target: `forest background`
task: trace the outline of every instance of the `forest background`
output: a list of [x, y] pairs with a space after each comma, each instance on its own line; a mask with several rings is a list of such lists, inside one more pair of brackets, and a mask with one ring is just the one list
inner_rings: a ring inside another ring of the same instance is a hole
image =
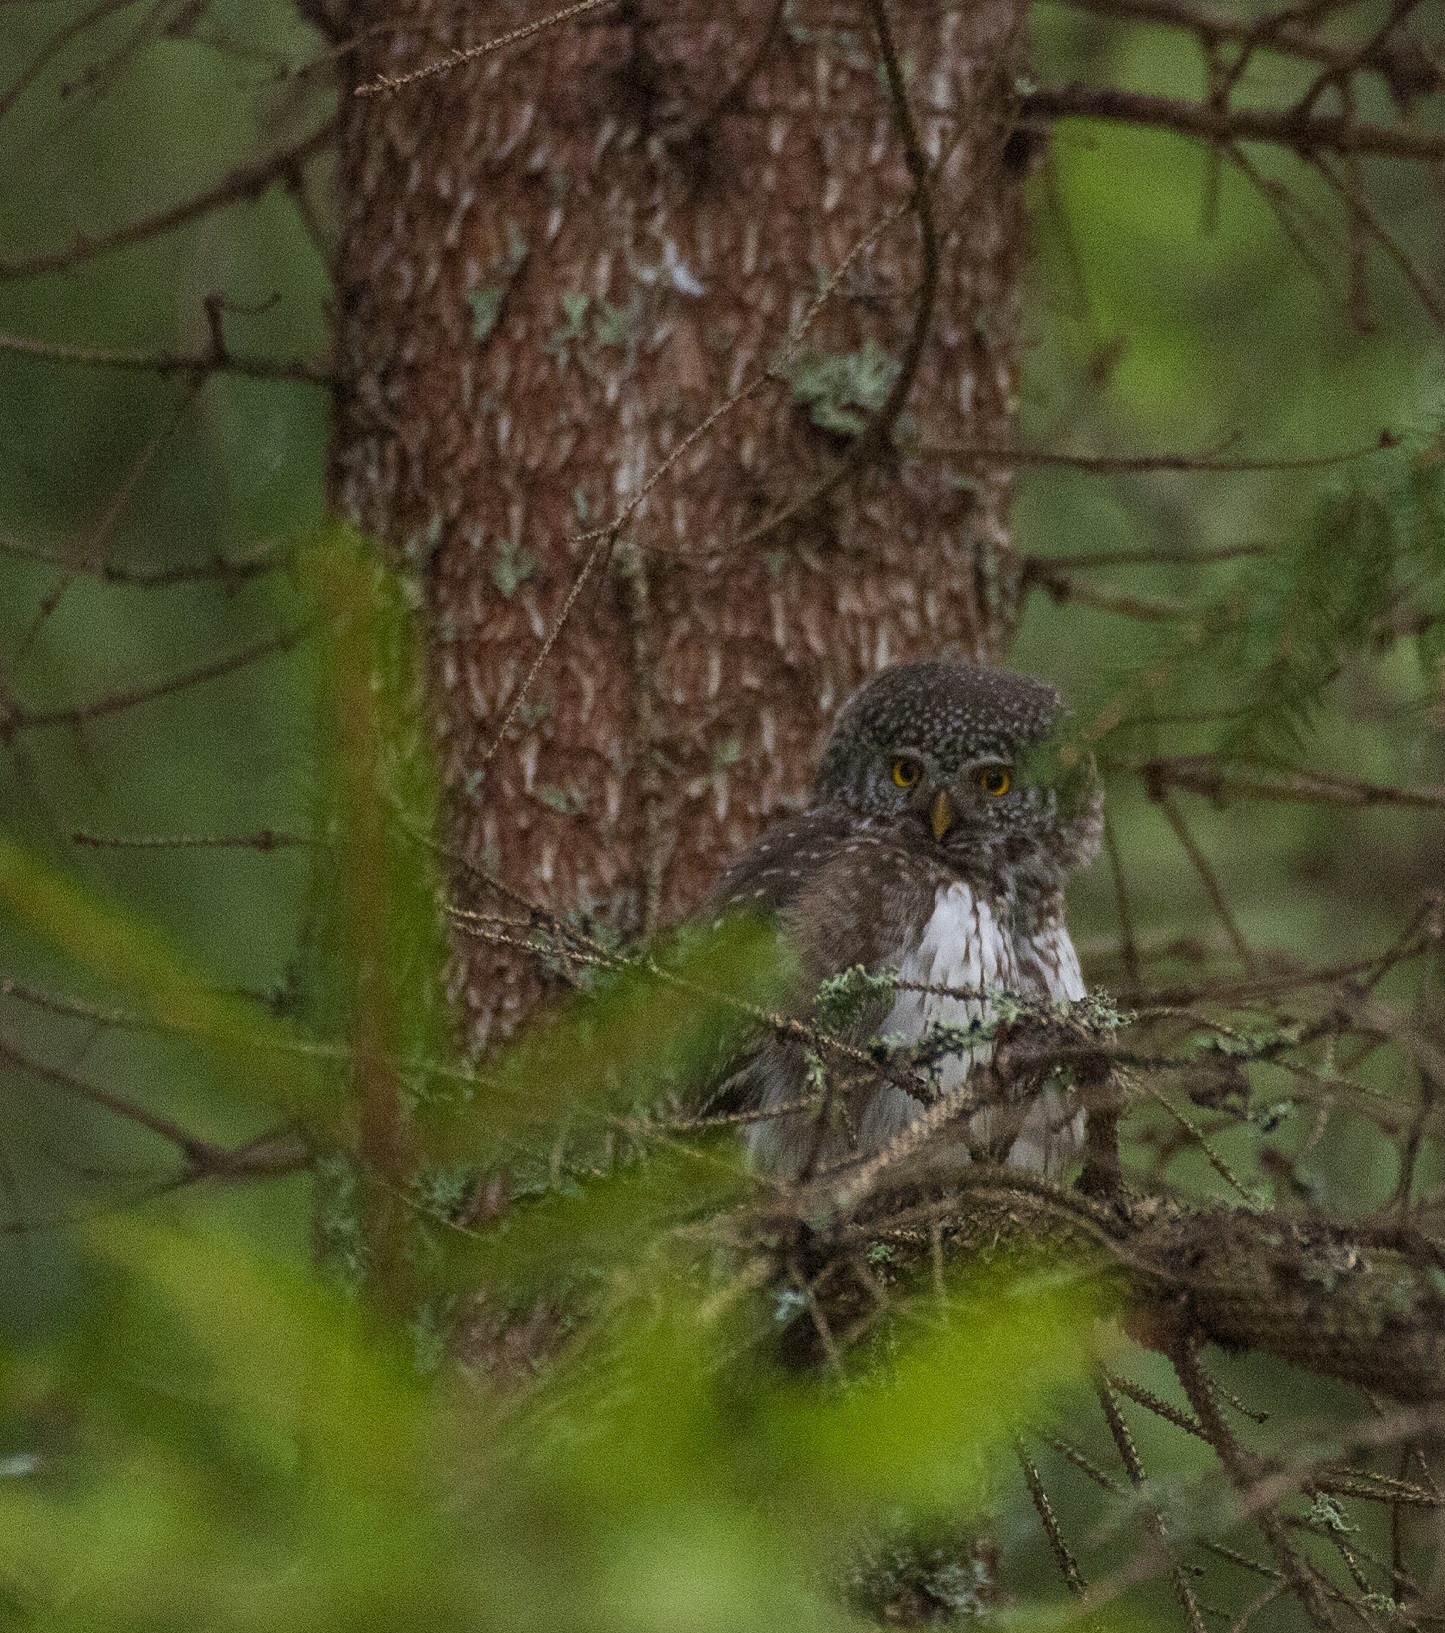
[[[19, 1536], [1, 1592], [17, 1626], [151, 1626], [461, 1625], [764, 1626], [828, 1625], [827, 1595], [748, 1520], [739, 1494], [697, 1493], [686, 1471], [735, 1457], [716, 1418], [629, 1425], [558, 1468], [497, 1477], [508, 1520], [474, 1559], [464, 1522], [416, 1518], [435, 1497], [420, 1449], [437, 1432], [408, 1369], [434, 1336], [416, 1328], [403, 1366], [309, 1284], [317, 1236], [314, 1174], [268, 1146], [275, 1176], [238, 1184], [182, 1151], [182, 1188], [151, 1195], [167, 1171], [151, 1133], [73, 1092], [75, 1074], [234, 1151], [268, 1127], [186, 1044], [77, 1013], [61, 1018], [5, 993], [0, 1323], [11, 1355], [6, 1484], [19, 1490], [63, 1462], [59, 1490], [8, 1510]], [[323, 528], [328, 409], [325, 384], [113, 367], [29, 355], [0, 341], [0, 783], [5, 833], [25, 848], [0, 945], [12, 981], [104, 1007], [144, 990], [94, 951], [109, 931], [172, 978], [283, 1023], [293, 1013], [316, 896], [313, 826], [331, 774], [324, 708], [330, 649], [310, 636], [317, 600], [304, 572], [250, 570]], [[1012, 526], [1032, 578], [1010, 663], [1052, 680], [1086, 712], [1196, 634], [1182, 703], [1212, 708], [1246, 660], [1200, 609], [1266, 603], [1351, 484], [1395, 493], [1445, 427], [1441, 167], [1367, 160], [1377, 234], [1342, 221], [1339, 194], [1287, 152], [1252, 148], [1252, 175], [1184, 135], [1071, 119], [1049, 130], [1028, 185], [1033, 244], [1025, 291], [1021, 444], [1081, 457], [1020, 465]], [[141, 353], [202, 353], [220, 329], [237, 355], [321, 359], [328, 348], [329, 159], [307, 152], [281, 181], [145, 241], [20, 277], [14, 264], [109, 224], [142, 219], [317, 127], [330, 105], [317, 33], [285, 4], [108, 4], [93, 9], [6, 0], [0, 12], [0, 335]], [[1070, 919], [1091, 986], [1163, 990], [1245, 962], [1247, 973], [1350, 964], [1392, 947], [1445, 879], [1441, 802], [1161, 802], [1138, 776], [1109, 778], [1112, 839], [1128, 887], [1104, 859], [1071, 890]], [[1392, 790], [1445, 786], [1445, 679], [1428, 614], [1416, 629], [1357, 631], [1325, 665], [1328, 684], [1290, 721], [1294, 751], [1316, 771]], [[1097, 83], [1196, 100], [1208, 92], [1198, 41], [1186, 30], [1046, 3], [1032, 8], [1033, 73], [1040, 84]], [[1217, 1149], [1247, 1168], [1278, 1123], [1289, 1123], [1289, 1183], [1324, 1211], [1352, 1217], [1383, 1207], [1398, 1183], [1397, 1151], [1347, 1114], [1313, 1123], [1281, 1097], [1257, 1099]], [[295, 1473], [272, 1436], [290, 1366], [343, 1380], [312, 1433], [322, 1520], [278, 1522], [257, 1490]], [[788, 1431], [820, 1448], [797, 1492], [828, 1493], [840, 1535], [860, 1518], [841, 1485], [908, 1506], [920, 1490], [851, 1463], [838, 1424], [819, 1416]], [[1033, 1614], [1060, 1602], [1049, 1545], [1019, 1480], [997, 1499], [1009, 1582]], [[1266, 1359], [1246, 1375], [1280, 1445], [1312, 1442], [1335, 1403], [1318, 1381]], [[977, 1384], [958, 1452], [995, 1452], [1020, 1374]], [[1104, 1553], [1128, 1554], [1065, 1459], [1055, 1506]], [[1198, 1196], [1229, 1196], [1228, 1178], [1144, 1126], [1140, 1161], [1178, 1162]], [[1186, 1447], [1149, 1440], [1160, 1491], [1202, 1479]], [[1166, 1570], [1126, 1612], [1141, 1626], [1179, 1625]], [[1249, 70], [1261, 95], [1299, 94], [1311, 70], [1268, 57]], [[579, 1557], [541, 1590], [550, 1555], [525, 1518], [539, 1506]], [[70, 937], [47, 935], [37, 903], [60, 876], [75, 882]], [[184, 1427], [159, 1426], [171, 1360], [184, 1351]], [[1214, 469], [1100, 468], [1097, 458], [1175, 453]], [[907, 1462], [907, 1413], [895, 1403], [875, 1463]], [[661, 1459], [656, 1514], [623, 1469]], [[1343, 25], [1368, 40], [1390, 8], [1350, 7]], [[620, 1345], [600, 1375], [663, 1364]], [[276, 1343], [266, 1364], [244, 1358], [248, 1330]], [[957, 1508], [975, 1486], [929, 1469]], [[1081, 1317], [1049, 1306], [1034, 1338]], [[1425, 1151], [1418, 1184], [1439, 1189], [1439, 1159]], [[242, 844], [113, 845], [168, 836]], [[211, 676], [132, 698], [233, 656]], [[252, 1568], [222, 1563], [244, 1537]], [[919, 1364], [930, 1412], [939, 1374]], [[373, 1482], [370, 1505], [335, 1495]], [[1341, 570], [1327, 546], [1310, 571]]]

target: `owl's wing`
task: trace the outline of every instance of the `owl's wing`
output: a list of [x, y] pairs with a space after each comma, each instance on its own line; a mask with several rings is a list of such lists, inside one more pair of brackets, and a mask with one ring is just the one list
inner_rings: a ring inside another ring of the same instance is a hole
[[708, 897], [706, 910], [718, 917], [728, 913], [752, 913], [773, 917], [783, 914], [823, 866], [832, 859], [847, 840], [850, 829], [840, 815], [825, 811], [810, 811], [776, 824], [747, 852], [730, 866]]
[[[705, 901], [699, 917], [709, 923], [734, 914], [760, 917], [773, 923], [779, 936], [790, 937], [789, 912], [806, 886], [846, 842], [848, 826], [835, 815], [824, 812], [807, 812], [774, 825], [756, 844], [727, 869]], [[762, 1101], [758, 1075], [763, 1069], [769, 1038], [761, 1027], [738, 1038], [732, 1048], [712, 1062], [687, 1097], [687, 1111], [694, 1116], [732, 1115], [755, 1107]]]

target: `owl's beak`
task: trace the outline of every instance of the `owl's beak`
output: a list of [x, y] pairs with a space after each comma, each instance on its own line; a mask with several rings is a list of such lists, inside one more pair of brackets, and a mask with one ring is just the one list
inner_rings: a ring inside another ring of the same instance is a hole
[[955, 821], [955, 810], [947, 792], [941, 788], [935, 796], [930, 808], [930, 819], [933, 835], [936, 841], [941, 841]]

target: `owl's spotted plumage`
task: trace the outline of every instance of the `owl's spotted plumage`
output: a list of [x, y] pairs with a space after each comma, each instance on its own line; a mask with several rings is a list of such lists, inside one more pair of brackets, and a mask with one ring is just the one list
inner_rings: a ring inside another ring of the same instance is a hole
[[[1013, 991], [1051, 1004], [1084, 996], [1083, 976], [1064, 922], [1063, 882], [1097, 852], [1101, 805], [1090, 772], [1078, 762], [1057, 780], [1042, 772], [1039, 753], [1062, 709], [1054, 688], [1019, 674], [958, 663], [932, 662], [887, 670], [859, 690], [840, 712], [803, 813], [773, 829], [725, 875], [713, 897], [716, 909], [774, 916], [797, 957], [801, 994], [853, 966], [897, 970], [903, 983], [964, 990], [957, 995], [900, 988], [854, 1022], [848, 1038], [862, 1044], [875, 1036], [916, 1044], [940, 1024], [962, 1025], [992, 1013], [983, 989]], [[780, 1111], [808, 1099], [807, 1060], [796, 1042], [775, 1037], [762, 1042], [741, 1073], [745, 1099], [752, 1108], [781, 1114], [753, 1125], [748, 1144], [755, 1167], [791, 1179], [881, 1147], [924, 1112], [925, 1099], [865, 1074], [840, 1094], [836, 1115], [820, 1119], [815, 1109]], [[1036, 1174], [1057, 1174], [1075, 1154], [1082, 1133], [1078, 1114], [1059, 1091], [1048, 1087], [1026, 1104], [981, 1110], [968, 1121], [967, 1141]], [[992, 1051], [987, 1041], [938, 1059], [929, 1088], [933, 1097], [956, 1089]]]

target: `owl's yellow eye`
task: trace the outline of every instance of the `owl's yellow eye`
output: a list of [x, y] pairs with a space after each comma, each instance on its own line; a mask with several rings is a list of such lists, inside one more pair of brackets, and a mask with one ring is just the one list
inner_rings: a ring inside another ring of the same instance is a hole
[[913, 787], [920, 779], [921, 769], [917, 762], [910, 759], [900, 758], [893, 763], [891, 774], [893, 782], [899, 787], [905, 789]]
[[995, 768], [983, 772], [979, 780], [980, 786], [987, 794], [997, 797], [1007, 793], [1011, 785], [1010, 775], [1006, 771]]

